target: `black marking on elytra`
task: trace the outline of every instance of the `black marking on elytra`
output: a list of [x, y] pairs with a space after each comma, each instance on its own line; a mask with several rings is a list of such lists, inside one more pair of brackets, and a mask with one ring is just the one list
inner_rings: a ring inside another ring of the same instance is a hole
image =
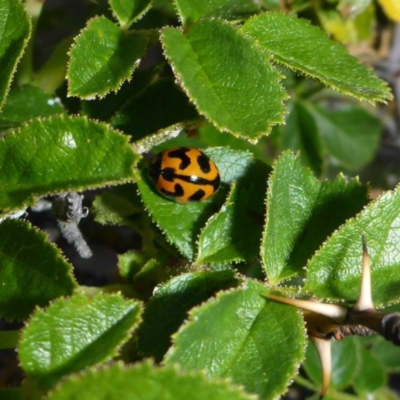
[[197, 201], [201, 200], [204, 196], [205, 195], [205, 191], [201, 189], [199, 189], [187, 199], [190, 201]]
[[[210, 185], [214, 188], [215, 192], [218, 188], [220, 184], [220, 178], [219, 174], [215, 179], [211, 180], [200, 177], [193, 175], [186, 175], [174, 174], [173, 177], [175, 179], [181, 180], [185, 182], [192, 183], [198, 185]], [[164, 177], [163, 170], [162, 172], [162, 176]]]
[[161, 172], [162, 177], [167, 181], [169, 182], [173, 182], [175, 179], [177, 175], [175, 174], [175, 170], [174, 168], [166, 167]]
[[148, 173], [151, 179], [155, 182], [157, 182], [159, 178], [159, 176], [161, 172], [161, 154], [158, 154], [151, 159], [149, 167]]
[[209, 158], [205, 155], [204, 154], [200, 154], [197, 158], [197, 162], [199, 166], [203, 173], [208, 173], [211, 171], [211, 167]]
[[161, 187], [161, 192], [167, 196], [170, 197], [180, 197], [184, 195], [184, 190], [182, 186], [178, 183], [177, 182], [174, 186], [174, 192], [169, 191], [162, 188]]
[[177, 158], [181, 160], [179, 167], [180, 170], [184, 170], [191, 164], [191, 160], [189, 156], [185, 154], [191, 150], [188, 148], [182, 147], [168, 152], [168, 157], [173, 158]]

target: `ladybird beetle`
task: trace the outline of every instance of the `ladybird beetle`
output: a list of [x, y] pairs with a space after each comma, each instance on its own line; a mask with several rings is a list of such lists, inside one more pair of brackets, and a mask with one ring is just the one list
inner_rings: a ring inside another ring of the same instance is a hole
[[167, 150], [156, 155], [151, 159], [149, 167], [149, 175], [151, 179], [155, 184], [156, 188], [163, 196], [180, 203], [185, 203], [191, 201], [202, 201], [207, 199], [216, 192], [220, 184], [220, 174], [214, 162], [210, 159], [199, 149], [186, 147], [180, 147]]

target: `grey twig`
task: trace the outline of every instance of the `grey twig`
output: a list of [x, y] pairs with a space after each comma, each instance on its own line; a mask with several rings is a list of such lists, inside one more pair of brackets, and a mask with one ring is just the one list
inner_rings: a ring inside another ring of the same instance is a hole
[[58, 195], [53, 199], [53, 211], [57, 220], [62, 235], [67, 241], [74, 246], [82, 258], [89, 258], [92, 256], [92, 252], [86, 242], [78, 226], [81, 219], [87, 216], [89, 211], [86, 207], [82, 207], [83, 196], [75, 192], [71, 192]]
[[93, 255], [91, 250], [84, 239], [80, 230], [76, 222], [68, 222], [58, 221], [58, 223], [62, 236], [66, 239], [68, 243], [72, 244], [76, 249], [79, 254], [82, 258], [89, 258]]

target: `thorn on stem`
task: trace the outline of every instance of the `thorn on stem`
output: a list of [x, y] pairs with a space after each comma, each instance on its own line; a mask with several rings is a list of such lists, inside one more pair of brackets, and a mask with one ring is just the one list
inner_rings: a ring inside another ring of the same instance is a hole
[[333, 304], [328, 304], [322, 303], [306, 300], [302, 300], [282, 297], [270, 294], [268, 294], [267, 297], [274, 300], [287, 304], [295, 306], [304, 310], [310, 311], [327, 317], [340, 324], [344, 322], [346, 318], [347, 314], [347, 308], [339, 305]]
[[362, 275], [361, 280], [360, 293], [359, 297], [357, 301], [353, 307], [353, 310], [360, 311], [371, 310], [375, 310], [372, 299], [371, 280], [371, 274], [370, 261], [367, 247], [365, 237], [362, 235], [363, 254], [362, 259]]
[[323, 339], [311, 336], [310, 338], [314, 344], [316, 348], [320, 360], [322, 371], [322, 385], [320, 393], [320, 400], [324, 397], [329, 385], [331, 377], [331, 339]]
[[394, 344], [400, 347], [400, 312], [385, 314], [376, 312], [372, 299], [370, 260], [365, 237], [362, 235], [362, 245], [363, 249], [362, 262], [362, 273], [359, 297], [354, 306], [349, 308], [333, 304], [328, 304], [290, 298], [286, 298], [269, 294], [267, 296], [268, 298], [303, 309], [304, 311], [303, 315], [307, 325], [307, 331], [317, 350], [322, 369], [322, 386], [319, 399], [322, 400], [328, 388], [331, 376], [331, 338], [335, 337], [338, 341], [349, 335], [358, 335], [365, 336], [376, 332], [382, 335]]

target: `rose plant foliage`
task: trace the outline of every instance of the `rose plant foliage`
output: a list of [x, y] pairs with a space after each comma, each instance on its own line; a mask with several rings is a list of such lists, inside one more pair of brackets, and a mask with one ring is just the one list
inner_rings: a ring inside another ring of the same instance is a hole
[[[329, 176], [332, 165], [354, 175], [372, 160], [379, 144], [381, 122], [365, 104], [385, 103], [393, 98], [387, 85], [306, 17], [294, 3], [290, 12], [280, 12], [275, 1], [183, 0], [111, 0], [90, 5], [90, 19], [82, 15], [80, 31], [59, 42], [45, 62], [35, 62], [35, 38], [51, 12], [39, 1], [0, 0], [0, 318], [24, 323], [21, 329], [0, 331], [0, 349], [16, 348], [24, 378], [19, 387], [0, 387], [0, 398], [61, 400], [73, 398], [92, 399], [274, 399], [286, 393], [292, 381], [318, 392], [321, 380], [316, 352], [308, 343], [303, 317], [299, 309], [268, 299], [271, 290], [284, 296], [311, 297], [350, 305], [357, 299], [361, 274], [362, 236], [366, 238], [372, 266], [372, 292], [375, 304], [382, 307], [400, 301], [400, 188], [388, 192], [373, 202], [368, 197], [368, 186], [344, 175]], [[87, 288], [76, 281], [73, 266], [45, 234], [23, 218], [40, 198], [97, 189], [89, 210], [98, 224], [129, 227], [141, 235], [141, 246], [118, 256], [118, 286]], [[326, 398], [358, 398], [374, 392], [377, 398], [388, 398], [387, 374], [400, 368], [400, 350], [377, 335], [366, 340], [354, 337], [333, 345], [332, 383]], [[158, 195], [146, 174], [150, 154], [175, 146], [201, 147], [216, 164], [221, 174], [221, 186], [215, 195], [206, 201], [179, 205]], [[340, 100], [334, 109], [309, 94], [319, 92]], [[368, 5], [361, 12], [374, 18]], [[275, 156], [264, 148], [272, 143]]]

